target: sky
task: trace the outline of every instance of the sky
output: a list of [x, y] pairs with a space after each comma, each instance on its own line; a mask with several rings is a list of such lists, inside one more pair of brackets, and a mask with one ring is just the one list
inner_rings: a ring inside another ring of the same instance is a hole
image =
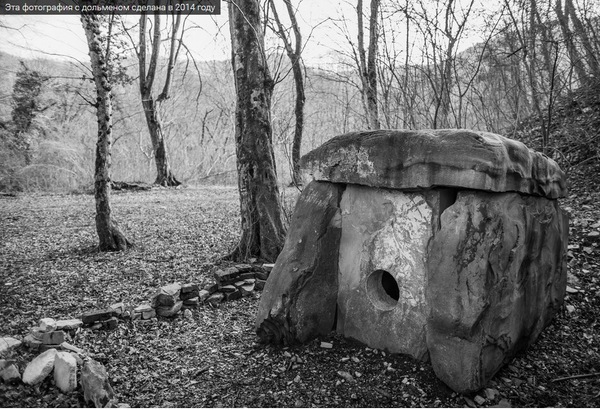
[[[87, 61], [87, 46], [84, 33], [78, 15], [50, 16], [28, 16], [0, 15], [0, 21], [3, 25], [19, 29], [15, 30], [0, 29], [0, 50], [19, 56], [26, 57], [74, 58], [80, 61]], [[356, 21], [355, 0], [326, 1], [320, 0], [296, 0], [292, 3], [298, 6], [298, 17], [303, 39], [307, 44], [303, 51], [303, 59], [308, 66], [329, 66], [339, 61], [338, 51], [348, 49], [348, 44], [341, 27], [346, 27], [352, 40], [356, 39]], [[190, 15], [187, 25], [188, 29], [183, 41], [197, 60], [226, 60], [230, 58], [230, 50], [229, 33], [226, 2], [222, 0], [221, 15], [213, 16]], [[462, 40], [461, 49], [482, 40], [475, 36]], [[126, 24], [132, 26], [136, 24], [139, 16], [127, 16]], [[277, 1], [280, 16], [283, 20], [286, 16], [283, 2]], [[278, 42], [272, 34], [271, 39], [267, 38], [267, 48]], [[477, 18], [474, 14], [469, 24], [478, 25]], [[365, 2], [365, 13], [368, 13], [368, 2]], [[470, 0], [458, 0], [459, 4]], [[485, 4], [485, 0], [479, 0], [481, 4]]]
[[[85, 37], [78, 15], [44, 16], [35, 15], [25, 16], [5, 15], [0, 17], [3, 24], [20, 30], [0, 29], [0, 50], [24, 57], [34, 57], [43, 56], [53, 58], [62, 58], [69, 56], [83, 61], [88, 58]], [[328, 18], [335, 18], [353, 12], [352, 7], [345, 2], [310, 0], [302, 0], [299, 7], [300, 24], [304, 39], [309, 41], [310, 46], [305, 48], [304, 53], [305, 62], [317, 64], [321, 59], [327, 59], [343, 38], [333, 30]], [[184, 41], [191, 51], [199, 60], [224, 60], [230, 58], [229, 32], [226, 6], [223, 1], [221, 15], [213, 16], [190, 16], [187, 25], [189, 30]], [[139, 16], [127, 16], [127, 21], [134, 26]], [[286, 12], [282, 6], [278, 13], [284, 18]]]

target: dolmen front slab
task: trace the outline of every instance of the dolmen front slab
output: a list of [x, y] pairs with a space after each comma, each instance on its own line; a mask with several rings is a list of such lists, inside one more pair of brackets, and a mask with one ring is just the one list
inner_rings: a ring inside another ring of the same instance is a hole
[[301, 158], [303, 170], [312, 179], [298, 199], [284, 247], [264, 288], [256, 321], [257, 334], [264, 342], [292, 344], [334, 331], [378, 349], [407, 354], [421, 360], [430, 360], [436, 375], [456, 392], [470, 392], [482, 389], [497, 371], [519, 351], [533, 343], [563, 303], [566, 287], [566, 250], [568, 239], [568, 220], [556, 200], [566, 195], [566, 177], [554, 161], [516, 141], [495, 134], [465, 130], [434, 130], [412, 131], [387, 130], [352, 133], [336, 137]]

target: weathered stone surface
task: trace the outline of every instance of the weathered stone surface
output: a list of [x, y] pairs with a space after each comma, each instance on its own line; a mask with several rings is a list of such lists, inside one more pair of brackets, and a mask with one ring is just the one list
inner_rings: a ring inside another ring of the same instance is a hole
[[220, 286], [229, 284], [236, 280], [241, 273], [237, 267], [230, 267], [223, 270], [217, 270], [214, 274], [214, 278], [218, 285]]
[[256, 273], [254, 272], [246, 272], [239, 275], [238, 278], [240, 280], [254, 279], [256, 275]]
[[42, 343], [46, 345], [56, 345], [60, 344], [64, 342], [65, 336], [64, 332], [61, 330], [59, 330], [55, 331], [42, 333]]
[[68, 319], [66, 320], [57, 320], [56, 323], [56, 330], [74, 330], [82, 326], [83, 324], [82, 320], [78, 319]]
[[234, 292], [237, 290], [236, 286], [232, 285], [223, 285], [225, 286], [220, 286], [218, 290], [223, 293], [229, 293]]
[[225, 293], [225, 300], [227, 301], [231, 301], [240, 299], [242, 297], [242, 293], [240, 290], [236, 289], [235, 291], [231, 292]]
[[30, 362], [25, 369], [22, 379], [24, 383], [32, 385], [40, 383], [52, 372], [55, 361], [55, 357], [57, 353], [57, 349], [50, 349], [39, 355]]
[[41, 328], [37, 326], [31, 328], [30, 333], [35, 339], [42, 341], [45, 333], [48, 333], [46, 332], [41, 330]]
[[51, 318], [44, 318], [39, 320], [39, 327], [42, 332], [53, 331], [57, 329], [55, 320]]
[[210, 292], [204, 289], [200, 291], [199, 294], [198, 298], [199, 302], [204, 302], [210, 296]]
[[204, 290], [205, 290], [211, 294], [217, 291], [219, 286], [217, 283], [213, 283], [215, 284], [212, 284], [205, 286]]
[[332, 330], [335, 316], [338, 281], [338, 249], [341, 226], [341, 216], [339, 206], [343, 186], [317, 182], [310, 182], [304, 189], [297, 202], [283, 250], [279, 256], [266, 284], [260, 301], [256, 324], [257, 334], [261, 340], [287, 344], [297, 341], [302, 342], [320, 334], [327, 334]]
[[77, 387], [77, 361], [69, 352], [57, 352], [54, 365], [54, 380], [57, 387], [64, 393], [68, 393], [75, 390]]
[[80, 354], [84, 354], [85, 352], [84, 350], [67, 342], [64, 342], [60, 345], [62, 349]]
[[264, 281], [268, 280], [268, 278], [270, 274], [269, 272], [256, 272], [255, 275], [256, 278]]
[[117, 328], [118, 326], [118, 319], [115, 317], [114, 317], [102, 322], [102, 329], [107, 330], [113, 330]]
[[156, 308], [157, 306], [171, 307], [175, 305], [180, 299], [181, 286], [179, 283], [175, 283], [161, 287], [156, 295], [152, 299], [152, 307]]
[[156, 313], [158, 316], [165, 317], [172, 317], [176, 315], [181, 309], [183, 305], [183, 301], [178, 301], [172, 306], [158, 306], [156, 309]]
[[186, 306], [190, 307], [191, 306], [198, 306], [200, 302], [199, 301], [199, 297], [194, 297], [194, 298], [183, 300], [183, 305]]
[[125, 311], [125, 305], [123, 302], [119, 302], [109, 306], [109, 308], [113, 310], [115, 313], [115, 315], [121, 317]]
[[503, 363], [519, 350], [533, 343], [563, 302], [566, 285], [566, 248], [568, 240], [568, 222], [555, 201], [510, 193], [500, 194], [469, 192], [459, 192], [456, 203], [445, 210], [440, 219], [441, 227], [430, 243], [428, 265], [428, 284], [427, 299], [431, 309], [427, 330], [427, 342], [433, 367], [438, 377], [457, 392], [478, 391], [499, 370]]
[[340, 241], [338, 307], [337, 332], [362, 342], [372, 347], [396, 353], [408, 354], [418, 359], [426, 358], [425, 326], [428, 314], [428, 307], [425, 299], [427, 244], [434, 231], [434, 212], [439, 202], [439, 192], [434, 190], [425, 194], [383, 189], [376, 189], [350, 184], [344, 192], [341, 202], [342, 220], [342, 232]]
[[221, 302], [222, 302], [225, 297], [226, 296], [222, 293], [220, 292], [216, 292], [212, 294], [206, 299], [206, 303], [209, 303], [213, 305], [217, 305]]
[[21, 376], [18, 368], [15, 363], [11, 362], [6, 364], [5, 366], [0, 365], [0, 378], [6, 383], [16, 382], [21, 380]]
[[22, 342], [12, 337], [1, 337], [0, 340], [0, 354], [4, 354], [8, 352], [8, 351], [12, 349], [20, 346]]
[[104, 366], [100, 363], [92, 359], [88, 359], [83, 365], [81, 373], [81, 382], [84, 394], [84, 398], [86, 402], [92, 402], [96, 408], [113, 407], [116, 405], [116, 401], [114, 391], [110, 385], [108, 375]]
[[23, 343], [28, 347], [31, 349], [36, 350], [40, 347], [42, 343], [41, 340], [36, 339], [32, 334], [25, 336], [24, 340], [23, 338]]
[[250, 294], [254, 291], [255, 285], [256, 284], [245, 284], [241, 286], [240, 286], [239, 290], [241, 291], [241, 296], [246, 296]]
[[188, 293], [196, 291], [200, 290], [199, 289], [199, 285], [197, 284], [188, 283], [181, 286], [181, 293]]
[[554, 161], [537, 152], [528, 149], [524, 144], [492, 133], [466, 130], [428, 130], [414, 131], [392, 130], [379, 130], [345, 134], [334, 138], [302, 157], [301, 166], [316, 180], [399, 189], [425, 188], [439, 186], [456, 187], [497, 192], [512, 191], [551, 198], [566, 196], [566, 177]]
[[81, 319], [84, 324], [92, 324], [99, 321], [104, 321], [110, 319], [114, 314], [114, 310], [110, 309], [102, 309], [90, 311], [83, 314], [82, 315]]

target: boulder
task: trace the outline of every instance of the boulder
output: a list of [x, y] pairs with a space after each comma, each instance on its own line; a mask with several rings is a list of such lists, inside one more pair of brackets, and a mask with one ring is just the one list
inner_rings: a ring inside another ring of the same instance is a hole
[[12, 349], [18, 347], [22, 344], [22, 342], [12, 337], [1, 337], [0, 340], [0, 355], [7, 353]]
[[77, 387], [77, 361], [70, 352], [57, 352], [54, 365], [54, 378], [56, 386], [64, 393], [68, 393], [75, 390]]
[[326, 334], [332, 330], [335, 317], [338, 282], [338, 254], [341, 229], [341, 215], [339, 207], [343, 186], [319, 182], [312, 182], [307, 185], [298, 199], [284, 246], [269, 277], [260, 301], [256, 322], [257, 334], [262, 341], [289, 344], [295, 342], [303, 342], [317, 335]]
[[85, 402], [93, 402], [95, 407], [99, 408], [116, 406], [116, 400], [114, 391], [110, 385], [108, 375], [104, 366], [100, 363], [92, 359], [88, 359], [82, 366], [81, 375], [81, 382], [83, 389]]
[[427, 300], [431, 310], [427, 326], [427, 343], [433, 368], [437, 376], [455, 391], [464, 392], [478, 391], [516, 352], [532, 344], [563, 303], [566, 286], [566, 248], [568, 241], [568, 221], [556, 201], [511, 193], [500, 194], [460, 191], [455, 203], [446, 209], [441, 216], [440, 228], [429, 244]]
[[161, 287], [156, 295], [152, 298], [152, 302], [151, 306], [155, 308], [159, 306], [170, 307], [174, 306], [180, 299], [181, 285], [178, 283], [175, 283]]
[[31, 361], [24, 370], [22, 379], [24, 383], [32, 385], [40, 383], [52, 372], [55, 361], [55, 357], [57, 353], [57, 349], [51, 349], [42, 353]]
[[397, 189], [429, 188], [439, 186], [454, 187], [497, 192], [513, 191], [531, 195], [555, 198], [566, 196], [566, 177], [555, 162], [542, 154], [529, 149], [522, 143], [488, 132], [465, 130], [378, 130], [350, 133], [334, 137], [321, 146], [302, 157], [301, 164], [305, 171], [316, 180], [337, 183], [347, 183]]

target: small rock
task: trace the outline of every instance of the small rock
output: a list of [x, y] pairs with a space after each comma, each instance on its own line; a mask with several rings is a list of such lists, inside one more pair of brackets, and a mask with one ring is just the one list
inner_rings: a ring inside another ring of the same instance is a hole
[[506, 399], [502, 398], [504, 399], [499, 400], [501, 401], [496, 405], [490, 407], [494, 408], [510, 408], [512, 407], [510, 402]]
[[321, 349], [322, 348], [331, 349], [333, 346], [333, 344], [328, 342], [323, 342], [323, 340], [320, 344]]
[[214, 278], [219, 286], [228, 284], [236, 280], [241, 272], [235, 267], [231, 267], [224, 270], [217, 270], [214, 274]]
[[352, 383], [354, 382], [354, 380], [353, 376], [349, 373], [345, 371], [337, 371], [337, 373], [340, 377], [344, 378], [347, 382]]
[[118, 319], [115, 317], [114, 317], [102, 322], [102, 329], [107, 330], [113, 330], [117, 328], [118, 326]]
[[84, 394], [84, 398], [86, 402], [92, 402], [97, 408], [110, 407], [116, 405], [115, 395], [108, 379], [108, 375], [104, 366], [100, 363], [92, 359], [90, 359], [84, 363], [81, 373], [81, 382]]
[[57, 352], [54, 365], [54, 378], [56, 386], [64, 393], [68, 393], [75, 390], [77, 387], [77, 361], [69, 352]]
[[243, 280], [240, 280], [236, 281], [233, 285], [238, 288], [244, 285], [245, 285], [245, 281]]
[[475, 403], [470, 399], [467, 397], [463, 397], [464, 400], [468, 407], [475, 408], [477, 407]]
[[148, 320], [156, 317], [157, 315], [155, 310], [153, 309], [149, 311], [145, 311], [141, 312], [141, 319], [144, 320]]
[[23, 338], [23, 343], [28, 347], [33, 350], [38, 350], [42, 343], [41, 340], [36, 339], [32, 334], [25, 336], [24, 340]]
[[193, 315], [191, 311], [189, 310], [185, 310], [184, 313], [184, 317], [187, 319], [189, 319], [193, 317]]
[[181, 293], [184, 294], [190, 293], [195, 291], [199, 291], [199, 286], [198, 284], [194, 284], [188, 283], [181, 286]]
[[262, 291], [263, 290], [266, 283], [266, 281], [264, 280], [257, 279], [255, 285], [255, 290], [260, 291]]
[[102, 323], [97, 323], [93, 324], [90, 328], [92, 331], [93, 329], [93, 331], [102, 329], [103, 326]]
[[31, 328], [30, 331], [31, 336], [32, 336], [37, 340], [42, 341], [45, 333], [48, 333], [44, 331], [42, 331], [40, 327], [36, 326]]
[[82, 315], [81, 319], [84, 324], [92, 324], [99, 321], [104, 321], [109, 319], [113, 316], [114, 312], [112, 309], [103, 309], [99, 310], [88, 311]]
[[18, 347], [23, 343], [20, 341], [12, 337], [4, 337], [0, 338], [0, 354], [8, 353], [7, 352], [12, 349]]
[[250, 294], [254, 291], [255, 285], [253, 284], [245, 284], [240, 287], [241, 294], [242, 296], [246, 296]]
[[195, 297], [193, 298], [192, 298], [184, 300], [183, 301], [184, 306], [190, 306], [194, 307], [199, 305], [200, 301], [199, 302], [199, 297]]
[[198, 300], [200, 303], [205, 302], [208, 297], [210, 296], [210, 292], [207, 290], [204, 289], [199, 292]]
[[237, 290], [236, 286], [232, 285], [225, 285], [219, 287], [219, 291], [225, 293], [231, 293], [237, 291]]
[[299, 399], [297, 399], [294, 404], [295, 407], [298, 408], [304, 408], [305, 406], [303, 401]]
[[221, 303], [224, 298], [225, 297], [223, 293], [219, 292], [215, 292], [206, 299], [206, 302], [209, 303], [214, 306], [219, 305], [217, 304]]
[[56, 322], [54, 319], [50, 318], [44, 318], [40, 320], [38, 325], [42, 332], [46, 332], [53, 331], [57, 329]]
[[566, 309], [569, 314], [573, 314], [575, 311], [575, 307], [571, 305], [566, 305]]
[[481, 406], [482, 405], [486, 402], [486, 399], [478, 395], [476, 395], [473, 400], [479, 405]]
[[257, 272], [255, 273], [255, 277], [258, 281], [258, 279], [265, 281], [268, 279], [269, 273], [265, 272]]
[[55, 358], [57, 353], [57, 349], [50, 349], [33, 359], [27, 366], [24, 371], [22, 379], [24, 383], [32, 385], [40, 383], [51, 373], [54, 366]]
[[215, 283], [216, 284], [213, 284], [205, 286], [204, 290], [205, 290], [210, 294], [215, 293], [218, 289], [219, 285]]
[[18, 368], [15, 363], [11, 363], [6, 366], [0, 370], [0, 378], [6, 383], [10, 383], [14, 382], [19, 381], [21, 380], [21, 376], [19, 372]]
[[125, 306], [123, 302], [118, 302], [120, 303], [117, 303], [110, 305], [110, 309], [112, 309], [115, 313], [117, 316], [121, 317], [125, 311]]
[[238, 279], [246, 281], [247, 280], [251, 280], [255, 278], [255, 272], [247, 272], [240, 274], [238, 277]]
[[158, 306], [156, 309], [156, 313], [158, 316], [165, 317], [172, 317], [176, 315], [181, 309], [183, 305], [183, 302], [179, 301], [177, 301], [174, 305], [170, 306]]
[[234, 292], [226, 293], [225, 296], [225, 300], [227, 301], [231, 301], [239, 299], [242, 297], [242, 293], [240, 290], [236, 289]]
[[579, 293], [579, 291], [575, 289], [570, 286], [567, 286], [566, 289], [567, 292], [570, 293]]
[[487, 399], [491, 401], [493, 401], [499, 392], [497, 390], [490, 388], [486, 388], [484, 391], [484, 393]]
[[174, 284], [167, 285], [160, 288], [157, 294], [153, 296], [151, 305], [155, 308], [159, 306], [169, 307], [173, 307], [178, 302], [180, 298], [181, 286], [179, 283], [172, 283]]
[[78, 319], [68, 319], [66, 320], [57, 320], [56, 323], [56, 330], [74, 330], [81, 327], [83, 324], [82, 320]]
[[267, 272], [269, 272], [274, 268], [275, 264], [273, 263], [266, 263], [262, 265], [262, 268]]
[[58, 345], [65, 341], [65, 336], [64, 331], [60, 330], [55, 331], [47, 332], [46, 332], [42, 334], [42, 343], [45, 345]]

